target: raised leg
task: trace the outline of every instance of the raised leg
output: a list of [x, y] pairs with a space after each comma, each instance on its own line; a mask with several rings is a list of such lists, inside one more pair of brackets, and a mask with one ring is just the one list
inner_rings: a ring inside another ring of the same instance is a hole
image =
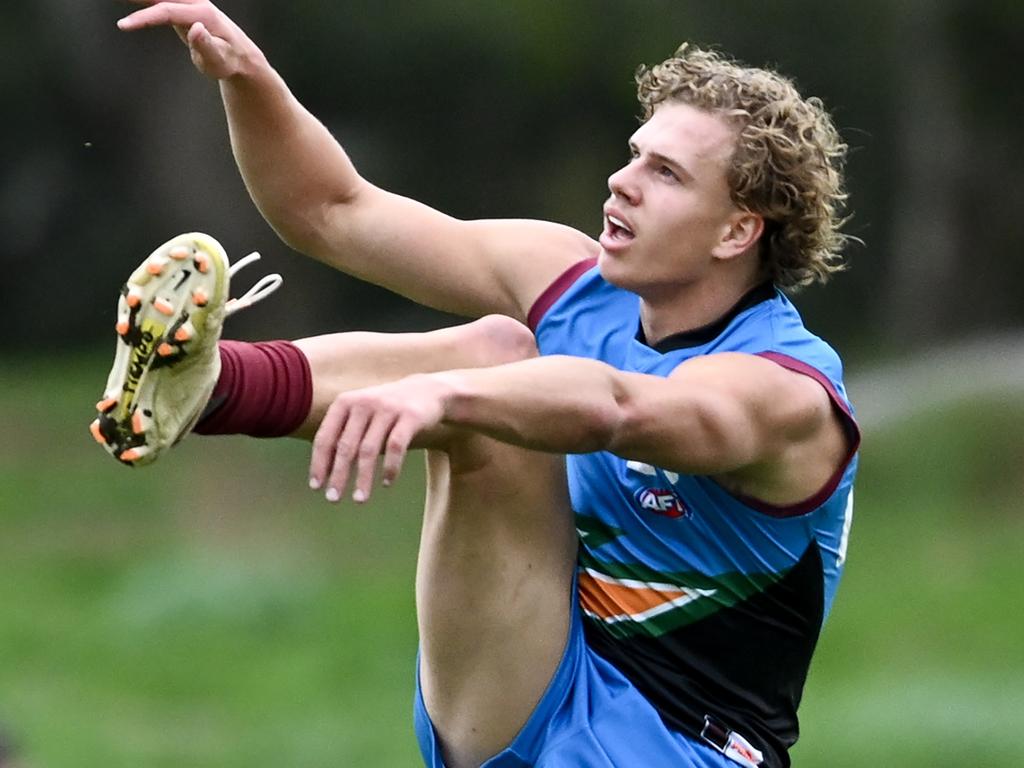
[[[421, 645], [420, 672], [425, 704], [438, 733], [449, 768], [477, 766], [509, 744], [530, 716], [558, 666], [567, 638], [576, 543], [562, 457], [526, 451], [477, 435], [454, 431], [443, 436], [441, 445], [428, 451], [428, 489], [417, 572], [417, 611]], [[310, 361], [314, 384], [312, 412], [297, 434], [309, 437], [316, 430], [328, 406], [339, 393], [421, 372], [490, 365], [525, 359], [537, 354], [531, 333], [509, 318], [489, 317], [467, 325], [421, 335], [339, 334], [295, 342]]]
[[567, 640], [577, 539], [568, 500], [563, 457], [532, 453], [477, 436], [456, 437], [446, 449], [428, 451], [428, 491], [417, 572], [417, 608], [421, 648], [420, 674], [425, 704], [440, 738], [448, 768], [476, 767], [508, 745], [526, 722], [556, 670]]
[[[526, 722], [556, 670], [567, 639], [576, 538], [568, 500], [563, 457], [531, 452], [460, 430], [439, 430], [428, 439], [428, 488], [417, 574], [417, 609], [421, 643], [420, 668], [424, 701], [440, 739], [449, 768], [475, 767], [508, 745]], [[308, 363], [312, 381], [312, 407], [294, 436], [311, 438], [338, 394], [424, 372], [496, 365], [530, 358], [538, 354], [531, 334], [524, 326], [507, 317], [492, 316], [461, 326], [424, 334], [345, 333], [300, 340], [281, 358], [253, 351], [231, 391], [241, 401], [253, 434], [264, 434], [259, 420], [285, 400], [276, 388], [307, 379], [295, 372], [296, 362]], [[257, 402], [248, 403], [257, 387], [264, 392]], [[238, 426], [239, 420], [230, 416], [221, 422]]]

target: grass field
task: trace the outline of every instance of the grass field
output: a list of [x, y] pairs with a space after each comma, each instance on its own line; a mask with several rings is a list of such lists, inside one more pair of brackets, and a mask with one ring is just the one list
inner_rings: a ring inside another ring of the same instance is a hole
[[[306, 446], [294, 441], [256, 441], [239, 438], [190, 439], [159, 465], [136, 472], [116, 465], [93, 444], [86, 428], [106, 372], [107, 355], [58, 361], [4, 361], [0, 385], [0, 421], [8, 438], [0, 447], [0, 722], [15, 735], [25, 768], [235, 768], [417, 765], [410, 713], [415, 642], [412, 583], [421, 489], [415, 468], [367, 508], [331, 507], [305, 488]], [[1006, 766], [1021, 764], [1019, 736], [1024, 720], [1024, 404], [977, 401], [867, 434], [847, 574], [817, 655], [802, 710], [804, 736], [793, 754], [797, 768]]]

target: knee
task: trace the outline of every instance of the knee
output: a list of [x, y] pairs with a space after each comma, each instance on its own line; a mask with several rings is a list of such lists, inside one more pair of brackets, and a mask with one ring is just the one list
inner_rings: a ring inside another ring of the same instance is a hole
[[472, 332], [480, 356], [481, 366], [493, 366], [530, 359], [539, 355], [533, 334], [528, 327], [513, 318], [503, 315], [488, 315], [468, 325]]

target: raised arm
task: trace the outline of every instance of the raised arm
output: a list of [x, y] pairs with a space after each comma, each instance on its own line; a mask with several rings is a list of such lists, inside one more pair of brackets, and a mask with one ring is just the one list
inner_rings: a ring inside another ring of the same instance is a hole
[[426, 305], [469, 316], [498, 312], [522, 319], [535, 298], [569, 265], [596, 254], [597, 244], [577, 230], [543, 221], [460, 221], [420, 203], [382, 190], [362, 178], [339, 143], [298, 101], [255, 43], [228, 17], [207, 0], [131, 0], [146, 7], [120, 20], [119, 28], [128, 31], [171, 25], [188, 46], [196, 68], [220, 83], [234, 154], [247, 188], [263, 216], [289, 246], [352, 275], [383, 286]]
[[469, 429], [518, 446], [556, 453], [581, 453], [603, 450], [679, 473], [714, 476], [732, 491], [781, 507], [801, 502], [819, 492], [850, 455], [852, 446], [828, 394], [816, 380], [753, 355], [726, 353], [696, 358], [681, 365], [668, 377], [623, 372], [601, 362], [571, 357], [551, 356], [494, 367], [416, 376], [391, 384], [343, 394], [333, 403], [315, 439], [311, 475], [316, 488], [326, 482], [336, 499], [354, 469], [361, 498], [369, 494], [377, 452], [385, 453], [383, 482], [393, 481], [407, 449], [442, 426]]

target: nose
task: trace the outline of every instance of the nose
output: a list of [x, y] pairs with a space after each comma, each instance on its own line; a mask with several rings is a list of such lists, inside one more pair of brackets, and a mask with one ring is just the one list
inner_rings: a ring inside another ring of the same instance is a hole
[[610, 176], [608, 179], [608, 186], [610, 191], [614, 196], [622, 198], [630, 204], [635, 205], [639, 202], [640, 196], [639, 188], [637, 184], [633, 169], [633, 163], [628, 163]]

